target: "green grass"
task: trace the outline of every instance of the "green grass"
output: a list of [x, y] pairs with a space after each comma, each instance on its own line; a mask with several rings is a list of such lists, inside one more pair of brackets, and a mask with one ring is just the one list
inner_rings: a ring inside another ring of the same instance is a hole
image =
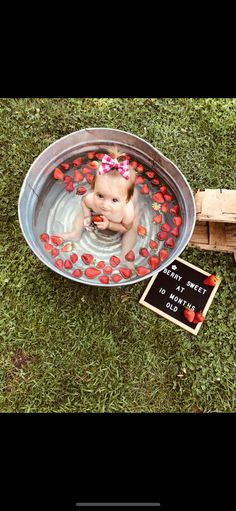
[[0, 411], [5, 412], [206, 412], [236, 412], [236, 355], [235, 334], [236, 318], [235, 307], [236, 290], [235, 265], [232, 254], [204, 251], [186, 248], [181, 257], [207, 271], [220, 274], [222, 282], [209, 310], [205, 322], [196, 337], [143, 307], [138, 302], [147, 284], [146, 280], [132, 286], [110, 289], [86, 286], [69, 281], [46, 268], [31, 252], [22, 235], [17, 216], [17, 201], [24, 177], [34, 159], [51, 143], [70, 132], [87, 127], [107, 127], [125, 130], [144, 138], [155, 146], [175, 163], [184, 174], [193, 190], [200, 188], [223, 188], [236, 189], [235, 154], [235, 99], [114, 99], [110, 98], [64, 99], [4, 99], [0, 99], [1, 213], [1, 286], [0, 335]]

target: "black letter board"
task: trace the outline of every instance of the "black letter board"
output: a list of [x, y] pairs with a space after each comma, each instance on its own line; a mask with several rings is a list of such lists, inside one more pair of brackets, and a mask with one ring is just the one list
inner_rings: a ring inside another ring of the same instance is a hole
[[220, 284], [220, 278], [214, 287], [203, 284], [203, 280], [211, 274], [177, 257], [172, 263], [157, 274], [153, 276], [139, 302], [140, 303], [195, 335], [197, 335], [202, 323], [198, 323], [194, 324], [187, 321], [183, 314], [185, 307], [192, 308], [197, 312], [201, 311], [204, 317]]

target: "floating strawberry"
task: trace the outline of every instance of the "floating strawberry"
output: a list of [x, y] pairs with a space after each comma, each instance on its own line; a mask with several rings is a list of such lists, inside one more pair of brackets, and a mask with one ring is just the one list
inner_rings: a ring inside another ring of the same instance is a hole
[[99, 281], [104, 284], [108, 284], [109, 282], [109, 277], [106, 275], [101, 275], [103, 276], [99, 277]]
[[163, 223], [162, 227], [161, 225], [161, 230], [165, 232], [169, 232], [171, 229], [170, 225], [167, 223]]
[[61, 250], [63, 252], [70, 252], [72, 250], [73, 246], [71, 242], [67, 243], [66, 246], [65, 244]]
[[109, 261], [111, 266], [114, 267], [115, 267], [120, 264], [120, 260], [119, 257], [112, 255], [114, 256], [111, 256]]
[[105, 266], [105, 262], [103, 261], [99, 261], [96, 266], [98, 268], [104, 268]]
[[73, 266], [71, 261], [69, 260], [71, 259], [68, 259], [64, 260], [64, 268], [69, 269], [73, 268], [71, 267]]
[[64, 170], [68, 170], [69, 168], [69, 164], [67, 163], [62, 163], [61, 166]]
[[98, 215], [94, 215], [92, 218], [92, 221], [95, 222], [102, 222], [103, 220], [103, 218], [102, 217]]
[[168, 210], [168, 206], [165, 202], [163, 205], [162, 203], [161, 210], [162, 212], [166, 213]]
[[104, 155], [104, 153], [96, 153], [95, 155], [97, 159], [102, 160]]
[[147, 248], [143, 247], [145, 248], [140, 248], [139, 253], [141, 256], [146, 258], [147, 257], [150, 255], [149, 250], [148, 252]]
[[89, 159], [93, 160], [95, 155], [95, 151], [90, 151], [92, 152], [88, 152], [87, 155], [88, 159]]
[[77, 194], [82, 195], [88, 190], [84, 187], [78, 187], [76, 193]]
[[63, 238], [59, 236], [55, 236], [53, 234], [50, 238], [50, 240], [53, 244], [57, 246], [63, 243]]
[[72, 163], [73, 165], [77, 167], [81, 166], [83, 159], [84, 158], [80, 157], [78, 158], [73, 160]]
[[53, 248], [51, 251], [51, 256], [53, 257], [57, 257], [55, 256], [59, 255], [59, 250], [57, 248]]
[[157, 248], [158, 244], [159, 243], [154, 240], [150, 239], [149, 244], [150, 248], [153, 249]]
[[65, 183], [72, 182], [72, 180], [71, 176], [67, 175], [66, 175], [63, 180]]
[[150, 273], [150, 269], [147, 268], [143, 266], [139, 266], [137, 267], [136, 268], [136, 272], [138, 275], [139, 276], [143, 276], [149, 273]]
[[73, 271], [72, 274], [73, 277], [80, 278], [82, 275], [82, 271], [79, 269], [77, 269]]
[[160, 187], [160, 192], [164, 194], [167, 192], [167, 187], [163, 185], [163, 186]]
[[185, 318], [188, 322], [192, 323], [195, 316], [195, 314], [194, 310], [187, 308], [185, 308], [183, 313]]
[[146, 176], [150, 179], [153, 179], [155, 175], [155, 172], [151, 171], [149, 171], [145, 172]]
[[134, 168], [135, 169], [136, 169], [138, 164], [137, 161], [133, 160], [130, 164], [130, 166]]
[[173, 200], [173, 195], [169, 194], [164, 194], [164, 197], [165, 201], [170, 202]]
[[73, 264], [77, 262], [78, 258], [78, 255], [74, 253], [70, 255], [70, 259]]
[[121, 279], [122, 281], [122, 276], [118, 274], [113, 274], [111, 277], [112, 281], [116, 283], [120, 281]]
[[133, 250], [131, 250], [125, 255], [125, 259], [129, 261], [134, 261], [135, 259], [135, 252], [134, 254]]
[[212, 274], [210, 275], [206, 278], [203, 280], [203, 284], [206, 285], [213, 287], [216, 285], [218, 280], [216, 275]]
[[151, 256], [148, 260], [148, 262], [152, 270], [154, 270], [159, 266], [160, 262], [160, 258], [156, 256]]
[[176, 227], [169, 232], [176, 237], [180, 236], [179, 235], [179, 231], [178, 227]]
[[157, 186], [160, 184], [160, 180], [157, 178], [155, 178], [151, 180], [152, 185]]
[[143, 177], [141, 176], [137, 176], [135, 183], [136, 185], [143, 184], [144, 184], [145, 181]]
[[140, 225], [138, 225], [137, 230], [138, 235], [142, 237], [147, 235], [147, 231], [145, 227]]
[[[141, 172], [141, 174], [144, 170], [144, 168], [142, 164], [140, 164], [135, 167], [133, 168], [136, 168], [137, 172]], [[132, 162], [131, 165], [132, 167]]]
[[69, 181], [66, 187], [66, 191], [71, 192], [74, 190], [74, 186], [72, 182], [71, 180], [70, 183]]
[[157, 238], [161, 241], [166, 240], [168, 235], [167, 232], [163, 231], [159, 231], [157, 234]]
[[198, 312], [196, 312], [193, 320], [193, 323], [197, 323], [202, 322], [206, 319], [205, 318], [202, 314], [202, 311]]
[[95, 176], [90, 174], [86, 174], [85, 178], [86, 178], [87, 181], [90, 185], [92, 183], [95, 177]]
[[84, 167], [82, 170], [83, 175], [85, 175], [92, 172], [92, 169], [87, 167]]
[[108, 275], [112, 273], [113, 271], [112, 267], [108, 265], [104, 267], [103, 272], [104, 273]]
[[101, 273], [98, 269], [94, 267], [90, 267], [85, 270], [85, 274], [87, 278], [92, 279], [96, 278]]
[[83, 180], [84, 178], [84, 177], [78, 169], [75, 169], [74, 172], [74, 180], [75, 182], [79, 182]]
[[152, 222], [158, 224], [162, 222], [162, 214], [158, 213], [160, 214], [155, 215], [152, 219]]
[[99, 165], [99, 164], [98, 162], [94, 160], [95, 161], [92, 161], [88, 163], [88, 167], [92, 169], [97, 169]]
[[164, 261], [169, 255], [168, 251], [164, 249], [161, 249], [159, 253], [160, 261]]
[[120, 268], [119, 267], [119, 271], [123, 278], [127, 279], [131, 277], [132, 273], [131, 269], [127, 268], [122, 268], [124, 267]]
[[161, 192], [158, 192], [152, 195], [152, 199], [156, 202], [160, 203], [164, 203], [164, 198]]
[[177, 203], [176, 205], [172, 206], [169, 211], [170, 211], [171, 214], [173, 214], [177, 215], [179, 211], [179, 206]]
[[59, 180], [63, 179], [64, 178], [64, 174], [58, 167], [56, 168], [55, 169], [53, 175], [54, 179]]
[[55, 265], [58, 269], [62, 269], [63, 267], [63, 261], [62, 259], [59, 259], [55, 260]]
[[174, 247], [175, 243], [174, 239], [171, 237], [169, 238], [165, 241], [165, 246], [172, 248]]
[[52, 251], [54, 247], [50, 244], [46, 242], [45, 244], [44, 242], [44, 249], [49, 252], [51, 252]]
[[40, 238], [42, 242], [43, 241], [47, 243], [48, 243], [50, 238], [48, 234], [47, 233], [44, 233], [40, 234]]
[[173, 220], [172, 218], [174, 224], [178, 227], [182, 224], [182, 218], [179, 216], [175, 216], [174, 218], [173, 216]]
[[88, 265], [91, 264], [94, 258], [94, 256], [90, 254], [86, 253], [84, 254], [83, 255], [82, 253], [81, 258], [84, 263], [84, 264]]
[[150, 190], [147, 184], [145, 183], [141, 189], [140, 188], [140, 193], [148, 195], [146, 194], [149, 194]]

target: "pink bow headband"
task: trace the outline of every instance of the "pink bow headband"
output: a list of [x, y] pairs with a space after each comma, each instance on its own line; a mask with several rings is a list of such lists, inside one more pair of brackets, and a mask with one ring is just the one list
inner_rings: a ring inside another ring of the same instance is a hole
[[122, 162], [118, 162], [117, 159], [113, 159], [108, 155], [105, 154], [102, 159], [102, 162], [100, 168], [98, 172], [101, 175], [106, 173], [110, 171], [112, 168], [116, 168], [119, 172], [125, 179], [129, 179], [129, 161], [127, 160], [123, 160]]

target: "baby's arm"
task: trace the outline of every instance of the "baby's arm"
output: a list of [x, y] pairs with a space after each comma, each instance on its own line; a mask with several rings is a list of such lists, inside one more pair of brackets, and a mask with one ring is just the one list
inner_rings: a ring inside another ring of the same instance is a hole
[[109, 220], [104, 216], [101, 215], [103, 219], [103, 222], [95, 222], [98, 228], [99, 229], [103, 230], [104, 229], [109, 229], [113, 231], [122, 233], [123, 234], [129, 230], [130, 230], [133, 224], [134, 216], [134, 211], [133, 204], [129, 203], [125, 209], [123, 218], [122, 218], [121, 222], [116, 222]]

